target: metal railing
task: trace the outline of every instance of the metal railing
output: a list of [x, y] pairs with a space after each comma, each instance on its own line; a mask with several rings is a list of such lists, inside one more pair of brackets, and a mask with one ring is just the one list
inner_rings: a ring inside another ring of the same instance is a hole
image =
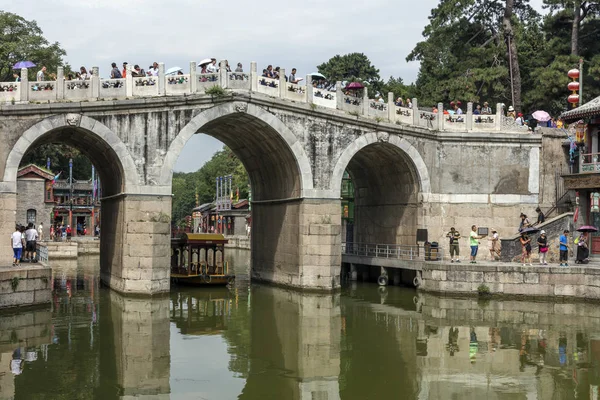
[[347, 255], [393, 259], [431, 261], [441, 261], [443, 258], [443, 249], [439, 247], [432, 247], [428, 245], [421, 246], [417, 245], [379, 244], [357, 243], [347, 242], [342, 244], [342, 254]]
[[37, 243], [36, 246], [37, 257], [39, 261], [48, 263], [48, 250], [47, 246], [39, 243]]

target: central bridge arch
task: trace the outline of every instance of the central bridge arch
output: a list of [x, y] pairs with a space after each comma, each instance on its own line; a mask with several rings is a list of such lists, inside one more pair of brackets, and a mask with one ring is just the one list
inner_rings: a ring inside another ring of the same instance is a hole
[[[313, 175], [309, 159], [300, 141], [283, 122], [274, 115], [258, 105], [238, 101], [214, 106], [200, 113], [183, 128], [171, 144], [166, 155], [159, 181], [160, 185], [171, 186], [174, 165], [187, 141], [195, 134], [202, 133], [216, 138], [229, 147], [240, 160], [248, 173], [252, 189], [252, 231], [251, 238], [252, 260], [251, 274], [254, 279], [301, 287], [303, 258], [301, 242], [302, 209], [305, 198], [313, 189]], [[323, 273], [323, 288], [331, 288], [330, 273]]]

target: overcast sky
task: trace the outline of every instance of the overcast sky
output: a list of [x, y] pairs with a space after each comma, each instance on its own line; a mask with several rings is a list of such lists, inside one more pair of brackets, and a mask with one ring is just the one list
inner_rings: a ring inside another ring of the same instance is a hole
[[[360, 0], [310, 0], [255, 3], [242, 0], [215, 1], [197, 0], [127, 0], [123, 1], [93, 0], [74, 1], [68, 0], [0, 0], [0, 9], [16, 13], [29, 20], [36, 20], [50, 42], [59, 41], [67, 53], [66, 59], [74, 68], [99, 66], [101, 76], [106, 77], [113, 61], [120, 65], [125, 61], [145, 68], [154, 61], [165, 63], [165, 67], [179, 66], [189, 71], [189, 62], [208, 57], [228, 59], [231, 65], [242, 62], [245, 70], [249, 70], [249, 61], [257, 61], [259, 70], [268, 64], [279, 65], [288, 72], [295, 66], [300, 77], [316, 70], [316, 66], [337, 54], [363, 51], [380, 71], [381, 77], [386, 80], [390, 76], [401, 77], [407, 83], [415, 80], [418, 70], [418, 63], [406, 63], [405, 58], [420, 40], [431, 9], [437, 5], [439, 0]], [[176, 171], [195, 171], [222, 145], [206, 135], [198, 135], [189, 141], [176, 165]], [[541, 11], [542, 0], [531, 0], [532, 5]]]

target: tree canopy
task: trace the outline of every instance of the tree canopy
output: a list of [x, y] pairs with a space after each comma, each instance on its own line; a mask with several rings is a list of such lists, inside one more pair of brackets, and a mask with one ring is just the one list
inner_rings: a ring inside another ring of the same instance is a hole
[[325, 76], [332, 82], [341, 81], [356, 82], [366, 83], [370, 90], [376, 91], [380, 89], [383, 83], [380, 78], [378, 69], [374, 66], [366, 55], [362, 53], [350, 53], [341, 56], [337, 55], [331, 58], [317, 67], [318, 71]]
[[[556, 0], [544, 0], [551, 13], [544, 16], [530, 6], [528, 0], [440, 0], [438, 6], [431, 11], [428, 24], [423, 31], [424, 40], [418, 43], [408, 56], [406, 61], [420, 61], [420, 69], [414, 89], [421, 105], [433, 105], [440, 101], [446, 104], [454, 100], [511, 104], [515, 95], [515, 108], [521, 104], [525, 112], [540, 109], [556, 114], [568, 108], [567, 71], [578, 66], [579, 57], [572, 52], [573, 35], [577, 35], [578, 55], [584, 59], [584, 99], [588, 100], [600, 94], [600, 86], [597, 72], [600, 67], [599, 45], [600, 23], [596, 10], [599, 2]], [[578, 29], [573, 30], [574, 10], [581, 10]]]
[[198, 171], [190, 173], [174, 173], [172, 189], [173, 190], [172, 217], [173, 224], [183, 224], [185, 217], [191, 214], [192, 210], [196, 205], [196, 193], [198, 196], [198, 204], [209, 203], [215, 201], [216, 189], [215, 179], [220, 176], [233, 175], [233, 181], [232, 185], [234, 199], [239, 188], [239, 199], [248, 198], [249, 184], [249, 178], [243, 165], [240, 161], [226, 145], [222, 150], [215, 153], [212, 158], [203, 165]]
[[[40, 67], [43, 65], [47, 67], [48, 71], [56, 71], [58, 66], [64, 66], [63, 58], [66, 54], [65, 50], [62, 48], [58, 42], [50, 43], [43, 35], [42, 31], [35, 21], [29, 21], [18, 15], [10, 12], [0, 11], [0, 82], [12, 81], [14, 72], [12, 68], [14, 64], [20, 61], [32, 61]], [[34, 77], [35, 71], [31, 71], [30, 79]]]

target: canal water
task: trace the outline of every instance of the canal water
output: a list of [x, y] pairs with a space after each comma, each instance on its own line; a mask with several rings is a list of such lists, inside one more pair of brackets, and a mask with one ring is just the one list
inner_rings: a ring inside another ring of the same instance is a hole
[[53, 263], [53, 301], [50, 308], [0, 314], [0, 399], [288, 399], [292, 400], [377, 399], [514, 399], [598, 399], [600, 348], [600, 314], [595, 304], [459, 299], [420, 294], [411, 289], [395, 287], [381, 289], [371, 283], [348, 283], [339, 295], [305, 294], [265, 285], [248, 284], [249, 252], [239, 250], [227, 254], [239, 277], [232, 288], [174, 288], [169, 295], [149, 299], [125, 297], [99, 286], [99, 259], [91, 257]]

